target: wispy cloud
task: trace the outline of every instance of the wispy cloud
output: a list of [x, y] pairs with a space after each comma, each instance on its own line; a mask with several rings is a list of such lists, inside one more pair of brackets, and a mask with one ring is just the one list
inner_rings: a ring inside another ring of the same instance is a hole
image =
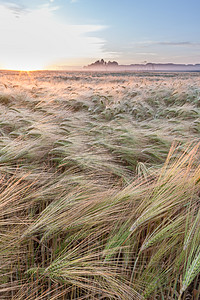
[[158, 53], [148, 52], [137, 52], [135, 53], [134, 54], [134, 55], [138, 55], [151, 56], [156, 56], [157, 54]]
[[157, 43], [160, 45], [175, 46], [187, 46], [191, 47], [200, 46], [200, 43], [196, 42], [184, 41], [177, 42], [163, 41], [165, 42], [161, 42]]
[[14, 14], [16, 15], [14, 16], [18, 16], [29, 11], [28, 10], [24, 5], [15, 4], [17, 3], [7, 2], [9, 3], [1, 4], [0, 5], [3, 6], [9, 10]]
[[139, 47], [143, 47], [158, 46], [167, 46], [184, 47], [198, 47], [200, 46], [200, 42], [182, 41], [176, 41], [178, 42], [172, 41], [150, 41], [146, 40], [148, 41], [133, 42], [132, 45], [133, 46]]
[[[15, 5], [6, 5], [0, 4], [0, 44], [1, 48], [0, 63], [4, 65], [7, 68], [14, 68], [30, 65], [30, 68], [40, 68], [51, 63], [67, 59], [79, 57], [86, 58], [106, 57], [110, 55], [104, 51], [105, 40], [95, 36], [95, 33], [106, 28], [105, 26], [97, 25], [73, 25], [65, 24], [55, 17], [57, 7], [52, 5], [44, 5], [32, 10], [28, 10], [23, 7]], [[92, 32], [94, 36], [90, 36]]]

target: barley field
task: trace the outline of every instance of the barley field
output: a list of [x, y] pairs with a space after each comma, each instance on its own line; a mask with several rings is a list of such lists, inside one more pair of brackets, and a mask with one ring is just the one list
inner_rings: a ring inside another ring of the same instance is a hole
[[39, 72], [22, 72], [0, 71], [0, 300], [13, 300], [118, 299], [122, 300], [163, 299], [181, 300], [182, 299], [200, 299], [200, 103], [200, 73], [139, 73]]

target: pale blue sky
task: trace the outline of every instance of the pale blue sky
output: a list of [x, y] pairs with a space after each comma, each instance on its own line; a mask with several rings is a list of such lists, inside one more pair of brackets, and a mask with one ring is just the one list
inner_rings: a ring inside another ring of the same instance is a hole
[[[8, 23], [1, 24], [0, 32], [4, 37], [0, 44], [0, 49], [5, 49], [0, 58], [0, 66], [4, 64], [4, 54], [7, 62], [12, 55], [12, 61], [26, 59], [25, 66], [31, 58], [33, 62], [39, 61], [38, 66], [44, 61], [44, 65], [84, 65], [100, 58], [115, 60], [122, 64], [149, 62], [199, 63], [200, 63], [200, 20], [199, 16], [200, 6], [200, 0], [169, 0], [165, 1], [159, 0], [57, 0], [16, 0], [6, 1], [0, 0], [0, 20], [3, 14]], [[16, 42], [17, 54], [12, 53], [8, 46], [14, 47]], [[29, 46], [24, 42], [27, 38]]]

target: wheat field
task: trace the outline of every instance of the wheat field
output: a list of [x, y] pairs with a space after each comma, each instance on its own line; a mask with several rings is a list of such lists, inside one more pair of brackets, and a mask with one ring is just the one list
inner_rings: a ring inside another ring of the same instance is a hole
[[42, 72], [23, 72], [1, 71], [0, 76], [0, 300], [23, 300], [106, 299], [135, 300], [150, 299], [200, 299], [200, 134], [200, 73], [137, 73]]

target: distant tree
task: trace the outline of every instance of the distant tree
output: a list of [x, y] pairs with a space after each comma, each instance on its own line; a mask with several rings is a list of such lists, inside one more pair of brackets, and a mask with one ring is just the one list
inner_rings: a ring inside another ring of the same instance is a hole
[[104, 59], [100, 59], [102, 60], [98, 60], [93, 63], [92, 63], [86, 67], [92, 68], [105, 66], [115, 67], [119, 65], [118, 64], [116, 61], [108, 61], [108, 64], [105, 60], [104, 62]]
[[107, 65], [110, 66], [118, 66], [118, 63], [115, 61], [112, 62], [110, 61], [109, 60]]

